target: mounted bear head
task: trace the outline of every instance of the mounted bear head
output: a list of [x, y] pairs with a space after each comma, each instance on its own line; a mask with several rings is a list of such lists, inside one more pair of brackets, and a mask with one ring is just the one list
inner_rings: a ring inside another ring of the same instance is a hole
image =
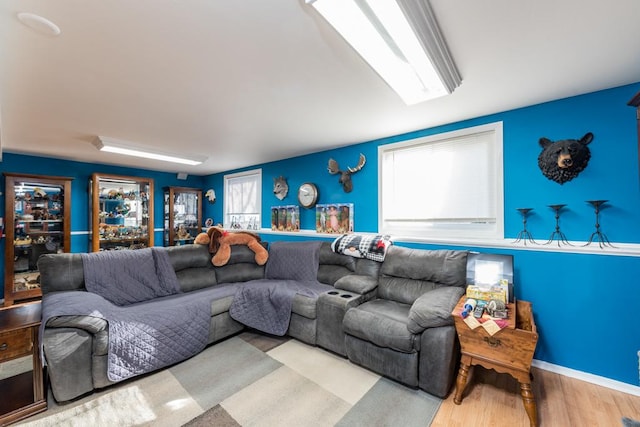
[[543, 149], [538, 158], [538, 165], [544, 175], [549, 179], [561, 184], [571, 180], [577, 176], [581, 171], [585, 169], [591, 156], [590, 150], [587, 146], [593, 139], [593, 134], [590, 131], [579, 140], [571, 139], [555, 141], [555, 142], [543, 137], [539, 140], [539, 144]]

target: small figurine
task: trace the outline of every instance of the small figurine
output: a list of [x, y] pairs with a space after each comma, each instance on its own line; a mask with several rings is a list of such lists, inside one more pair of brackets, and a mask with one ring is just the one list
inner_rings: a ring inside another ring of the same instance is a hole
[[176, 234], [176, 238], [180, 240], [184, 240], [192, 238], [191, 237], [190, 233], [189, 233], [184, 224], [180, 224], [178, 227]]

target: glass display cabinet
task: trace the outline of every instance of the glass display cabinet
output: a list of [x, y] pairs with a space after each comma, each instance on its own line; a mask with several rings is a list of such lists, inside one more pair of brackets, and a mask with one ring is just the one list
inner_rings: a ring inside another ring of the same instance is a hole
[[153, 180], [146, 178], [99, 174], [92, 174], [90, 185], [92, 204], [90, 244], [92, 251], [132, 249], [138, 249], [153, 246]]
[[48, 253], [70, 252], [70, 222], [71, 178], [5, 173], [5, 219], [6, 229], [4, 306], [12, 305], [16, 301], [41, 298], [40, 277], [37, 267], [37, 261], [40, 255]]
[[202, 189], [182, 187], [164, 187], [164, 246], [171, 246], [189, 244], [193, 243], [196, 236], [201, 232], [202, 216]]

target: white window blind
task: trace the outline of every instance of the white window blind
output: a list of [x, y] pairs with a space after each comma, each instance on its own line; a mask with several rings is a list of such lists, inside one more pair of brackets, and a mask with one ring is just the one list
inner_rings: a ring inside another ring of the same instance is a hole
[[224, 227], [231, 229], [259, 229], [261, 222], [261, 170], [259, 169], [224, 176], [224, 209], [225, 213], [224, 220]]
[[497, 123], [383, 146], [379, 147], [380, 173], [380, 228], [382, 232], [394, 234], [413, 234], [417, 237], [502, 237], [503, 230], [502, 149], [502, 123]]

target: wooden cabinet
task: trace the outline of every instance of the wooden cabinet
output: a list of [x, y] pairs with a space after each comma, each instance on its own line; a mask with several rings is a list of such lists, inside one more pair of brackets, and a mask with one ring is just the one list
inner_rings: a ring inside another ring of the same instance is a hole
[[173, 246], [193, 243], [196, 236], [201, 232], [202, 216], [202, 189], [182, 187], [166, 187], [164, 190], [164, 237], [163, 242], [164, 246]]
[[90, 238], [92, 251], [124, 249], [137, 249], [154, 246], [153, 233], [153, 180], [146, 178], [100, 174], [93, 174], [90, 183], [92, 205], [91, 216], [91, 229]]
[[0, 386], [0, 425], [6, 425], [25, 418], [36, 413], [46, 410], [47, 406], [45, 391], [43, 369], [40, 355], [39, 342], [39, 327], [41, 319], [41, 302], [35, 302], [11, 307], [0, 311]]
[[33, 299], [41, 297], [39, 273], [37, 269], [37, 261], [40, 255], [47, 253], [70, 252], [70, 222], [71, 178], [5, 173], [5, 232], [6, 236], [5, 257], [4, 305], [8, 306], [16, 301]]
[[454, 399], [454, 404], [461, 404], [464, 391], [473, 366], [478, 365], [503, 373], [509, 374], [520, 383], [520, 390], [524, 406], [532, 427], [537, 426], [537, 409], [535, 400], [531, 387], [531, 379], [530, 368], [538, 337], [533, 315], [531, 303], [523, 301], [508, 304], [509, 316], [506, 327], [491, 335], [482, 326], [472, 329], [465, 322], [461, 315], [466, 297], [462, 296], [452, 314], [460, 343], [462, 356], [456, 384]]

